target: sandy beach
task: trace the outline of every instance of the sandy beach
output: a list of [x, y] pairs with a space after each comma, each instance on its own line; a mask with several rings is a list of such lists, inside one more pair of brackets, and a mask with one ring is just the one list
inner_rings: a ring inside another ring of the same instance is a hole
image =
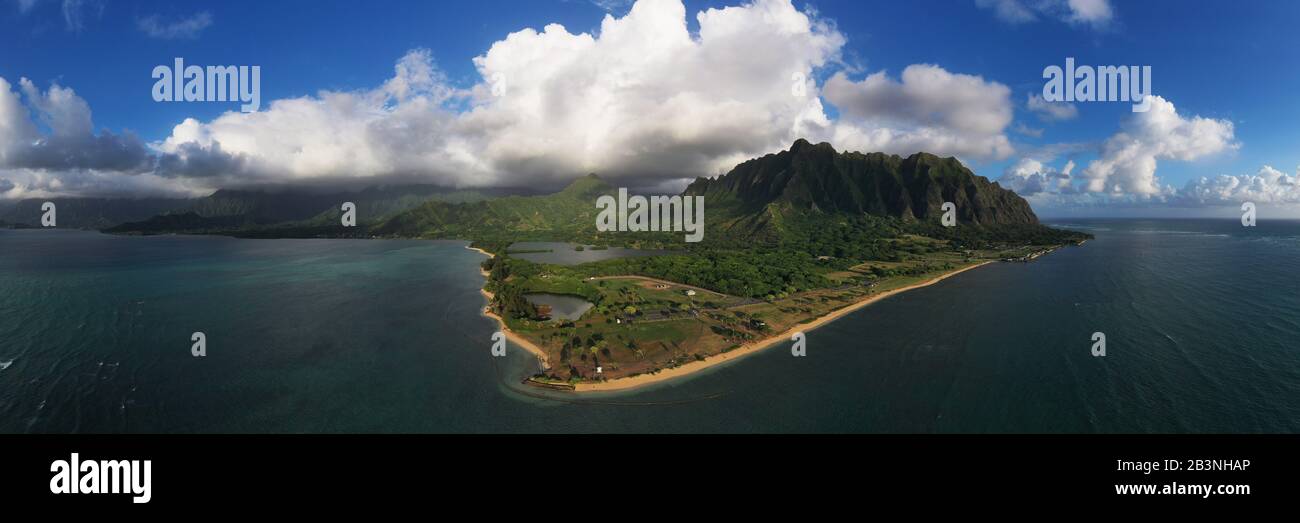
[[[546, 354], [540, 347], [507, 328], [503, 319], [499, 316], [492, 312], [486, 305], [480, 313], [484, 316], [493, 319], [497, 322], [501, 330], [506, 336], [508, 340], [523, 348], [537, 357], [540, 361], [544, 370], [550, 368], [549, 358]], [[493, 254], [478, 248], [466, 246], [466, 248], [483, 254], [493, 258]], [[480, 289], [480, 293], [490, 302], [494, 295], [484, 289]], [[480, 272], [485, 278], [490, 275], [480, 267]]]
[[[986, 261], [940, 275], [925, 281], [873, 295], [829, 313], [807, 324], [800, 324], [779, 334], [757, 341], [748, 343], [730, 351], [711, 356], [701, 361], [693, 361], [675, 368], [661, 370], [652, 374], [644, 374], [601, 382], [580, 382], [575, 385], [575, 392], [613, 391], [626, 390], [683, 377], [709, 368], [745, 357], [781, 343], [789, 343], [792, 335], [797, 332], [807, 332], [829, 323], [863, 307], [897, 294], [931, 285], [960, 273], [986, 265], [992, 261]], [[501, 318], [485, 308], [482, 315], [495, 319], [509, 340], [519, 345], [537, 356], [545, 368], [550, 369], [549, 359], [543, 350], [535, 344], [508, 329]], [[481, 248], [465, 247], [489, 256], [494, 256]], [[486, 290], [480, 292], [490, 301], [493, 295]], [[479, 270], [486, 277], [488, 272]]]
[[693, 361], [675, 368], [661, 370], [653, 374], [645, 374], [596, 383], [583, 382], [576, 384], [575, 391], [580, 392], [627, 390], [686, 376], [705, 369], [739, 359], [781, 343], [789, 343], [792, 335], [796, 332], [808, 332], [866, 306], [899, 293], [931, 285], [957, 274], [985, 265], [992, 261], [986, 261], [981, 263], [953, 271], [922, 282], [877, 294], [831, 312], [807, 324], [800, 324], [780, 334], [746, 344], [727, 352], [709, 357], [701, 361]]

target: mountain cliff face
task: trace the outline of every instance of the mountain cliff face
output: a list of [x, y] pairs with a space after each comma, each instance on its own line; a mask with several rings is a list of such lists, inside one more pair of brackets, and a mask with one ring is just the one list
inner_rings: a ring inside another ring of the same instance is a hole
[[918, 153], [906, 158], [878, 153], [837, 152], [828, 143], [814, 145], [800, 138], [789, 150], [744, 162], [725, 175], [712, 179], [699, 178], [687, 188], [686, 194], [704, 196], [711, 212], [722, 211], [730, 215], [767, 214], [777, 211], [868, 214], [901, 218], [905, 220], [931, 220], [941, 216], [943, 202], [954, 202], [959, 222], [984, 225], [1007, 224], [1038, 224], [1038, 219], [1024, 199], [984, 177], [976, 175], [954, 158], [942, 158], [926, 153]]

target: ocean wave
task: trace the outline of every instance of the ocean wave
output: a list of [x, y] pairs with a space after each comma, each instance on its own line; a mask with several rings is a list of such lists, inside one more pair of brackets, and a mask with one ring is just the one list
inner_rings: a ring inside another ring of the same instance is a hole
[[14, 362], [16, 360], [10, 360], [4, 361], [0, 361], [0, 371], [8, 369]]

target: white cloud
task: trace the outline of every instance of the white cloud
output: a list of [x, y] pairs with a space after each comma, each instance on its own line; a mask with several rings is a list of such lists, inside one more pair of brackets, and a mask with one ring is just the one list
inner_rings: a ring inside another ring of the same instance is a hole
[[458, 185], [557, 185], [587, 171], [646, 183], [720, 173], [744, 159], [772, 151], [828, 125], [814, 86], [805, 97], [792, 94], [795, 73], [809, 77], [836, 57], [845, 40], [834, 28], [794, 8], [789, 0], [761, 0], [741, 6], [699, 12], [699, 33], [693, 36], [687, 28], [685, 8], [679, 0], [641, 0], [622, 19], [607, 14], [596, 34], [574, 34], [557, 24], [518, 31], [497, 42], [473, 61], [483, 81], [463, 91], [448, 86], [427, 52], [415, 51], [400, 60], [394, 78], [370, 92], [323, 92], [316, 96], [274, 101], [266, 111], [248, 114], [228, 113], [210, 122], [185, 121], [158, 148], [173, 156], [169, 176], [189, 176], [187, 157], [209, 153], [217, 145], [224, 154], [243, 156], [244, 177], [273, 180], [343, 177], [419, 176], [426, 181]]
[[0, 166], [5, 165], [13, 150], [34, 139], [37, 134], [35, 127], [30, 120], [29, 115], [17, 92], [13, 91], [10, 83], [0, 76]]
[[1026, 104], [1027, 109], [1036, 114], [1041, 120], [1048, 121], [1062, 121], [1072, 119], [1078, 117], [1078, 110], [1075, 104], [1067, 102], [1049, 102], [1042, 98], [1039, 94], [1031, 93], [1028, 97]]
[[1002, 177], [997, 180], [1000, 185], [1026, 197], [1037, 195], [1041, 193], [1066, 194], [1075, 193], [1071, 174], [1076, 165], [1073, 161], [1069, 161], [1060, 169], [1049, 166], [1034, 158], [1023, 158], [1005, 169]]
[[1122, 130], [1104, 143], [1100, 157], [1089, 164], [1082, 174], [1089, 192], [1127, 193], [1141, 195], [1155, 195], [1167, 192], [1167, 188], [1162, 188], [1156, 177], [1157, 159], [1166, 159], [1188, 161], [1234, 149], [1240, 146], [1235, 142], [1234, 127], [1231, 122], [1194, 116], [1190, 118], [1180, 116], [1172, 103], [1158, 96], [1151, 96], [1152, 106], [1148, 112], [1134, 114], [1123, 126]]
[[1148, 205], [1154, 201], [1190, 207], [1221, 205], [1235, 201], [1282, 202], [1300, 201], [1300, 192], [1294, 187], [1296, 177], [1288, 177], [1268, 167], [1255, 176], [1223, 176], [1193, 180], [1180, 190], [1165, 184], [1157, 177], [1158, 160], [1192, 161], [1238, 148], [1232, 122], [1195, 116], [1187, 117], [1180, 116], [1172, 103], [1158, 96], [1153, 96], [1151, 110], [1145, 113], [1134, 113], [1121, 126], [1121, 130], [1102, 143], [1098, 154], [1079, 174], [1074, 173], [1075, 163], [1071, 159], [1059, 170], [1046, 163], [1059, 154], [1077, 155], [1084, 152], [1080, 144], [1054, 144], [1029, 152], [1016, 163], [1008, 167], [998, 181], [1004, 186], [1024, 195], [1035, 205], [1060, 208]]
[[907, 154], [923, 151], [944, 155], [970, 156], [980, 158], [1005, 158], [1015, 151], [1005, 133], [1014, 113], [1007, 86], [977, 76], [951, 73], [935, 65], [919, 64], [907, 67], [897, 82], [881, 71], [868, 76], [860, 82], [852, 82], [843, 72], [833, 75], [825, 86], [825, 98], [840, 110], [841, 120], [835, 125], [833, 143], [842, 148]]
[[172, 20], [167, 20], [156, 14], [141, 18], [137, 20], [137, 28], [152, 38], [165, 39], [193, 39], [198, 37], [204, 29], [212, 25], [213, 18], [210, 12], [204, 11], [187, 17], [183, 17]]
[[1108, 0], [1068, 0], [1071, 21], [1085, 23], [1095, 25], [1103, 25], [1109, 23], [1113, 16], [1113, 10], [1110, 5]]
[[1294, 175], [1289, 176], [1270, 166], [1264, 166], [1255, 175], [1221, 175], [1214, 177], [1200, 177], [1189, 181], [1179, 193], [1180, 201], [1202, 205], [1223, 205], [1248, 201], [1260, 204], [1300, 204], [1300, 170]]
[[978, 7], [992, 10], [999, 19], [1009, 24], [1020, 24], [1034, 22], [1043, 19], [1054, 19], [1073, 24], [1081, 24], [1100, 29], [1108, 26], [1114, 18], [1114, 11], [1108, 0], [974, 0]]
[[[0, 176], [7, 190], [1, 191], [6, 198], [55, 195], [108, 194], [128, 195], [141, 193], [162, 194], [193, 193], [182, 184], [172, 184], [152, 174], [154, 159], [146, 145], [131, 133], [116, 134], [106, 131], [95, 133], [88, 104], [71, 90], [55, 84], [43, 92], [28, 79], [21, 78], [18, 91], [4, 78], [0, 78]], [[34, 120], [39, 120], [48, 132], [37, 126]], [[26, 100], [19, 96], [20, 89]]]
[[[698, 33], [690, 33], [682, 0], [640, 0], [622, 18], [606, 14], [597, 32], [576, 34], [557, 24], [510, 33], [473, 60], [480, 80], [465, 89], [449, 83], [427, 50], [414, 50], [397, 60], [392, 77], [370, 89], [275, 100], [257, 113], [229, 112], [208, 121], [185, 119], [164, 139], [145, 147], [133, 135], [94, 131], [89, 107], [69, 89], [55, 85], [43, 93], [25, 80], [26, 106], [6, 82], [0, 90], [0, 177], [13, 181], [14, 191], [79, 193], [128, 190], [190, 194], [205, 189], [263, 184], [404, 181], [463, 186], [556, 186], [593, 171], [633, 186], [671, 187], [695, 176], [721, 174], [743, 160], [787, 147], [796, 138], [832, 141], [838, 148], [908, 154], [920, 151], [980, 159], [1005, 159], [1015, 152], [1006, 134], [1015, 112], [1009, 89], [1001, 83], [923, 63], [909, 66], [895, 80], [882, 71], [853, 82], [845, 72], [834, 74], [824, 87], [824, 99], [838, 109], [837, 119], [828, 117], [815, 74], [837, 63], [846, 37], [810, 11], [798, 11], [789, 0], [765, 0], [697, 13]], [[1178, 148], [1158, 143], [1152, 157], [1178, 157]], [[1100, 179], [1122, 180], [1096, 166]], [[1124, 158], [1116, 158], [1110, 171], [1120, 171]], [[122, 189], [108, 187], [116, 176]]]

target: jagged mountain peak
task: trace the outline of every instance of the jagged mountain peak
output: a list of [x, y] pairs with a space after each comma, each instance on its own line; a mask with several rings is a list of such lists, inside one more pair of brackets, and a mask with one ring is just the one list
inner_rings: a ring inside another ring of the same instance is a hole
[[919, 152], [905, 158], [883, 153], [838, 152], [830, 143], [813, 144], [801, 138], [795, 141], [790, 149], [744, 162], [725, 175], [712, 179], [698, 179], [687, 188], [687, 194], [702, 195], [715, 207], [741, 213], [756, 213], [773, 204], [798, 212], [839, 213], [860, 213], [920, 220], [938, 218], [943, 202], [954, 202], [959, 221], [978, 224], [1037, 223], [1037, 217], [1024, 199], [972, 171], [955, 158]]

